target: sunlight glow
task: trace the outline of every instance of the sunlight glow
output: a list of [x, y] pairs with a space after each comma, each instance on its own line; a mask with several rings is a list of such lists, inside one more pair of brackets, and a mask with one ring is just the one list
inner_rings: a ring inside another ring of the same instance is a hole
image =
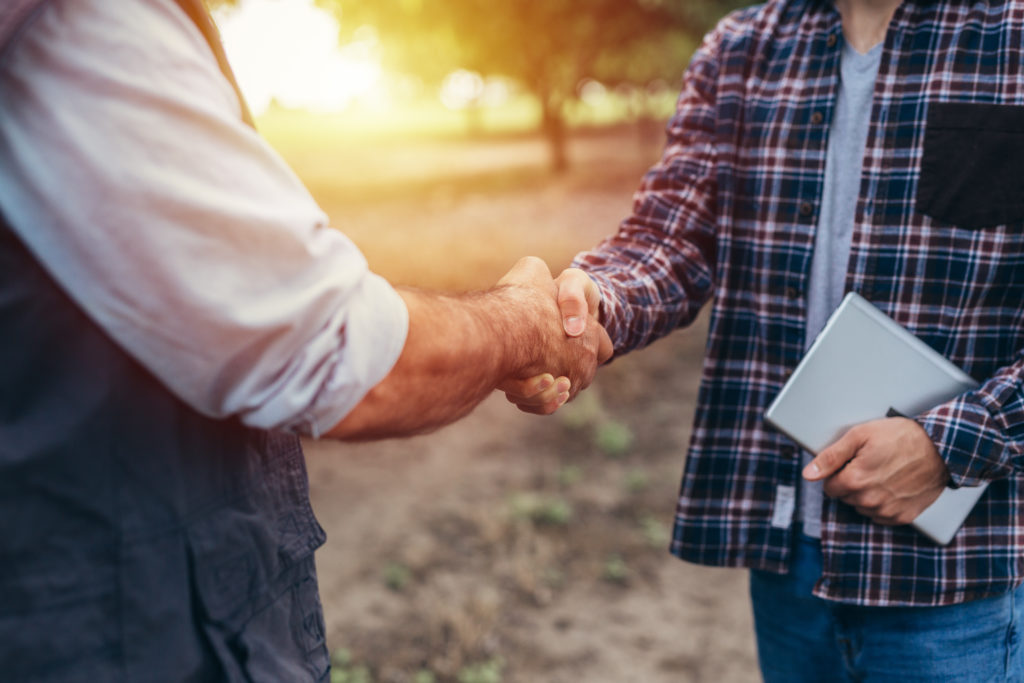
[[376, 52], [377, 40], [372, 30], [361, 30], [355, 42], [342, 46], [338, 44], [339, 26], [336, 18], [330, 13], [315, 6], [313, 0], [242, 0], [237, 7], [220, 10], [216, 16], [227, 52], [240, 86], [254, 113], [261, 114], [275, 100], [283, 106], [319, 112], [343, 111], [355, 98], [368, 97], [379, 107], [384, 94], [380, 87], [383, 72]]
[[511, 85], [507, 80], [497, 77], [484, 78], [477, 72], [460, 69], [449, 73], [440, 86], [439, 95], [440, 100], [445, 107], [452, 110], [460, 110], [471, 106], [500, 107], [508, 101], [512, 91]]

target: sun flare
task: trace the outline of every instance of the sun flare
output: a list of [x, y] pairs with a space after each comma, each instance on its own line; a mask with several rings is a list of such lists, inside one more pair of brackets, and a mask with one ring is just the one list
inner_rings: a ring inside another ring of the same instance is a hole
[[241, 88], [255, 114], [262, 113], [275, 101], [286, 107], [320, 112], [344, 110], [353, 100], [373, 94], [379, 99], [380, 93], [375, 92], [382, 80], [382, 70], [376, 52], [376, 39], [372, 32], [363, 31], [355, 42], [342, 46], [338, 44], [339, 27], [336, 17], [315, 5], [313, 0], [244, 0], [235, 7], [222, 10], [217, 15], [225, 47]]

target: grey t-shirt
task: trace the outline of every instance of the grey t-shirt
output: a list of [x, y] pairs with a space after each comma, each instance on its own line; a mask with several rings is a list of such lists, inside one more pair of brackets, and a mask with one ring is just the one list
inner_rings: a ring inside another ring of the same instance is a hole
[[[843, 297], [851, 240], [860, 188], [863, 159], [873, 100], [873, 96], [882, 50], [881, 42], [863, 55], [848, 44], [843, 45], [840, 63], [840, 84], [828, 142], [822, 204], [816, 235], [807, 296], [807, 321], [805, 346], [809, 347]], [[822, 483], [802, 481], [801, 516], [804, 533], [817, 538], [821, 535]], [[811, 457], [806, 451], [803, 455], [803, 464], [810, 462]]]

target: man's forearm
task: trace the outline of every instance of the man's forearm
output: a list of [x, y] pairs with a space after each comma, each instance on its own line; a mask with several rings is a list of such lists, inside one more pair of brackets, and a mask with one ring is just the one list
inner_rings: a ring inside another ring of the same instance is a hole
[[350, 441], [408, 435], [429, 431], [463, 417], [501, 383], [511, 377], [526, 378], [545, 372], [571, 377], [577, 389], [589, 384], [598, 360], [599, 329], [595, 321], [589, 321], [587, 330], [580, 338], [566, 338], [555, 298], [555, 287], [546, 266], [534, 259], [521, 261], [505, 280], [510, 282], [484, 293], [452, 296], [406, 290], [400, 292], [409, 309], [409, 331], [405, 346], [392, 371], [326, 436]]
[[406, 290], [399, 290], [409, 310], [409, 329], [406, 344], [394, 368], [327, 436], [344, 439], [368, 439], [415, 434], [433, 429], [464, 416], [488, 394], [502, 378], [512, 373], [517, 363], [514, 343], [504, 337], [497, 310], [513, 317], [517, 312], [511, 302], [498, 291], [454, 297]]

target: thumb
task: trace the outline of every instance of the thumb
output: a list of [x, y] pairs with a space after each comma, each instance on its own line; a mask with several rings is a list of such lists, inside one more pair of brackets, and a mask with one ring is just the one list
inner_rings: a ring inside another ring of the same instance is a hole
[[600, 300], [600, 295], [595, 284], [581, 269], [566, 269], [556, 280], [558, 287], [557, 301], [563, 320], [563, 326], [567, 335], [571, 337], [581, 336], [587, 327], [587, 316], [592, 313], [596, 315], [597, 307]]
[[852, 459], [863, 445], [864, 441], [855, 430], [849, 430], [837, 441], [819, 453], [803, 470], [802, 476], [809, 481], [815, 481], [824, 479], [836, 473]]
[[497, 285], [524, 284], [547, 282], [551, 282], [551, 274], [546, 262], [537, 257], [527, 256], [518, 260], [512, 268], [498, 281]]

